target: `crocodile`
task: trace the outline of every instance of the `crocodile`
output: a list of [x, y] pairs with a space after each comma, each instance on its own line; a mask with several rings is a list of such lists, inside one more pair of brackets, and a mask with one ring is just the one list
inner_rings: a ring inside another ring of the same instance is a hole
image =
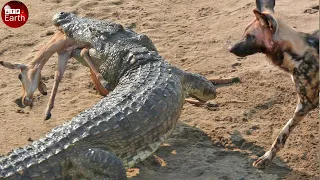
[[[92, 107], [82, 112], [67, 122], [54, 128], [42, 138], [24, 147], [13, 150], [5, 156], [0, 157], [0, 180], [19, 179], [27, 180], [32, 179], [107, 179], [118, 180], [127, 179], [126, 170], [153, 154], [168, 137], [175, 127], [182, 110], [186, 94], [203, 101], [207, 101], [216, 98], [216, 90], [214, 85], [207, 79], [199, 74], [187, 72], [166, 62], [159, 54], [151, 40], [145, 35], [137, 33], [130, 29], [125, 28], [121, 25], [110, 21], [101, 21], [79, 16], [68, 12], [61, 12], [53, 15], [53, 24], [69, 38], [73, 39], [79, 44], [90, 46], [89, 53], [91, 59], [107, 82], [112, 91]], [[83, 62], [79, 54], [80, 49], [74, 49], [72, 53], [76, 59]]]

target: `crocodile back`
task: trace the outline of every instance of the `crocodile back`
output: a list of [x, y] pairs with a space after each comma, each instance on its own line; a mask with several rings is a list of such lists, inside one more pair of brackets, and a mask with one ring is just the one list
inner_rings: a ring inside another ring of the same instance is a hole
[[184, 92], [183, 87], [178, 75], [173, 73], [171, 65], [163, 61], [154, 61], [136, 67], [129, 70], [121, 77], [117, 86], [111, 94], [105, 98], [93, 108], [95, 112], [101, 112], [99, 121], [95, 119], [96, 129], [92, 131], [96, 134], [87, 138], [81, 142], [92, 147], [96, 147], [102, 144], [106, 145], [108, 151], [112, 152], [121, 158], [125, 167], [130, 167], [149, 156], [155, 151], [171, 132], [175, 126], [181, 112], [184, 101]]

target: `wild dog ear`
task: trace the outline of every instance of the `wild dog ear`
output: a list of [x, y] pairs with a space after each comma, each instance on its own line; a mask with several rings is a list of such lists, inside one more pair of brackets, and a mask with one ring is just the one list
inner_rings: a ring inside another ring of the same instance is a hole
[[8, 62], [0, 61], [0, 65], [1, 65], [7, 68], [12, 69], [18, 69], [22, 70], [27, 67], [26, 65], [22, 64], [13, 64]]
[[278, 23], [276, 19], [270, 14], [264, 13], [262, 13], [257, 10], [253, 10], [254, 15], [255, 13], [256, 18], [261, 24], [262, 26], [267, 27], [269, 28], [272, 34], [273, 35], [277, 33], [278, 31]]
[[256, 7], [259, 12], [263, 12], [274, 13], [275, 0], [256, 0]]

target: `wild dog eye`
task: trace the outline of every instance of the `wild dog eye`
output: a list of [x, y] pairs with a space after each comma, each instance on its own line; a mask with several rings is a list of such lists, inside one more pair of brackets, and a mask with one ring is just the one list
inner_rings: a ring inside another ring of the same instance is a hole
[[253, 39], [254, 41], [256, 37], [253, 35], [249, 35], [251, 34], [247, 35], [247, 40], [253, 41]]
[[22, 75], [20, 74], [19, 73], [18, 77], [21, 82], [22, 79]]

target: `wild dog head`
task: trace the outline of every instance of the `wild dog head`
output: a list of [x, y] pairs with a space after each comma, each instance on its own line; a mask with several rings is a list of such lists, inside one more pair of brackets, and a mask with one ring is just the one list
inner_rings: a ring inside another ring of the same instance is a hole
[[41, 75], [40, 71], [35, 68], [30, 68], [26, 65], [22, 64], [13, 64], [8, 62], [0, 61], [0, 65], [1, 65], [7, 68], [12, 69], [19, 70], [20, 74], [18, 75], [18, 79], [21, 81], [22, 85], [22, 101], [23, 105], [32, 107], [33, 103], [33, 95], [37, 88], [43, 95], [47, 95], [47, 88], [45, 84], [41, 81]]
[[275, 0], [256, 0], [256, 8], [253, 12], [256, 18], [248, 24], [243, 35], [242, 39], [229, 48], [230, 52], [238, 56], [243, 57], [257, 53], [265, 53], [272, 52], [275, 47], [275, 41], [278, 31], [278, 24], [277, 20], [273, 17], [274, 12]]

